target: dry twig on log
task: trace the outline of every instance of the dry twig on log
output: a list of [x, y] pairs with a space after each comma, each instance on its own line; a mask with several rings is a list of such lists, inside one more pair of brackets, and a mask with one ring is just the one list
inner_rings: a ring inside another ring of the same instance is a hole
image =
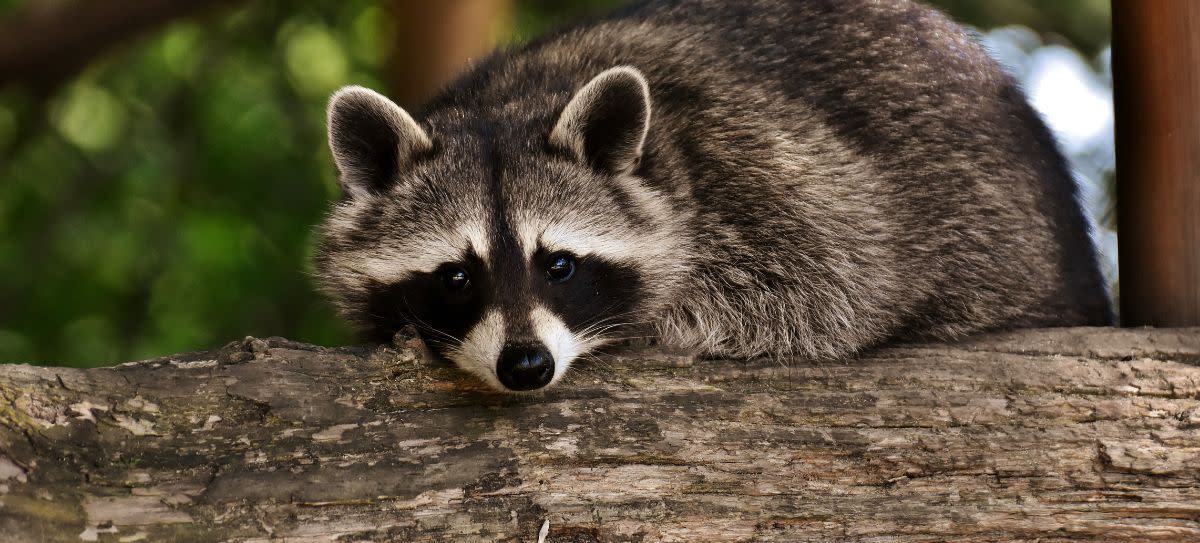
[[30, 541], [449, 541], [534, 541], [548, 520], [547, 541], [1079, 541], [1200, 541], [1200, 330], [1061, 329], [994, 335], [962, 344], [901, 346], [842, 363], [694, 361], [672, 356], [616, 357], [576, 372], [570, 382], [538, 397], [519, 399], [495, 396], [463, 382], [455, 369], [424, 361], [410, 343], [375, 350], [323, 349], [281, 340], [249, 340], [214, 351], [91, 370], [10, 366], [0, 368], [0, 539]]

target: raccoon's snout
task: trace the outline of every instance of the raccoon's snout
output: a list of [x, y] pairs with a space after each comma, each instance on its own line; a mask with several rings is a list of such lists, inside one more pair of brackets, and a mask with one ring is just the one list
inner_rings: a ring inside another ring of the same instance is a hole
[[555, 373], [555, 368], [553, 356], [546, 347], [538, 344], [530, 345], [506, 346], [500, 354], [496, 369], [497, 376], [502, 385], [513, 391], [529, 391], [541, 388], [550, 383]]

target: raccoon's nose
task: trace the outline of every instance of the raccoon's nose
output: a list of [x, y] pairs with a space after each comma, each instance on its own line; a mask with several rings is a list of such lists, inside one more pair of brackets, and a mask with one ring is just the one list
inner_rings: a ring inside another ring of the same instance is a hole
[[524, 391], [533, 390], [546, 386], [554, 376], [554, 361], [550, 352], [544, 347], [540, 345], [518, 345], [516, 346], [506, 346], [501, 353], [497, 365], [497, 375], [502, 385], [513, 391]]

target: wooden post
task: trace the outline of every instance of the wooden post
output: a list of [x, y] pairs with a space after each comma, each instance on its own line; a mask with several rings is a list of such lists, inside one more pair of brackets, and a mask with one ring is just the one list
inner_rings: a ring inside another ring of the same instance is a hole
[[1121, 319], [1124, 326], [1184, 326], [1200, 324], [1200, 2], [1191, 0], [1113, 0], [1113, 55], [1115, 84]]
[[429, 98], [442, 86], [459, 74], [470, 62], [486, 55], [503, 36], [512, 7], [512, 0], [394, 0], [388, 5], [396, 28], [396, 36], [388, 63], [386, 75], [390, 93], [399, 104], [406, 108], [416, 107]]

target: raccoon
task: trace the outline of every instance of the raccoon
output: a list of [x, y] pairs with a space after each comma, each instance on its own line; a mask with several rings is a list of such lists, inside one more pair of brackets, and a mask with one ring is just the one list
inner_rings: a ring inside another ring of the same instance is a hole
[[382, 95], [357, 86], [334, 93], [328, 105], [329, 140], [344, 193], [320, 227], [315, 276], [346, 317], [383, 339], [404, 325], [415, 325], [431, 348], [501, 392], [539, 390], [560, 380], [575, 359], [612, 342], [640, 336], [666, 346], [723, 358], [782, 357], [837, 358], [894, 340], [942, 340], [997, 328], [1109, 324], [1112, 315], [1071, 174], [1051, 135], [1014, 82], [969, 34], [942, 14], [910, 0], [662, 0], [635, 4], [605, 17], [484, 58], [412, 116]]

